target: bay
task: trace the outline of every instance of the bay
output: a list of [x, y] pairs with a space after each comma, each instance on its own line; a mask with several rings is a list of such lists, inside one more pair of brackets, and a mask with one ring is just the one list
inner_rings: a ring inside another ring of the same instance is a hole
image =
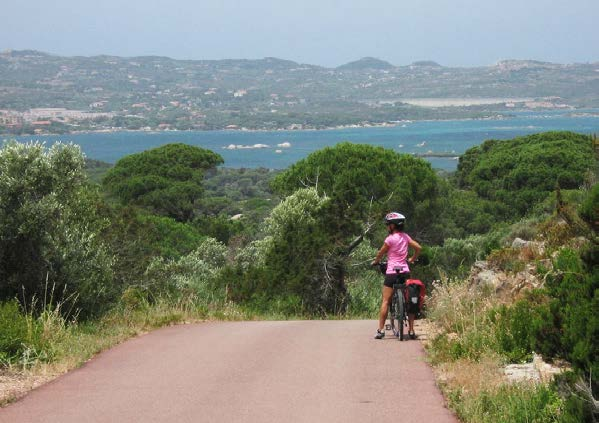
[[193, 131], [80, 133], [76, 134], [13, 137], [20, 141], [39, 140], [49, 145], [57, 141], [70, 142], [80, 145], [87, 157], [112, 163], [124, 156], [170, 143], [180, 142], [212, 150], [222, 155], [225, 161], [224, 166], [235, 168], [251, 168], [262, 167], [282, 170], [316, 150], [345, 141], [385, 147], [400, 153], [417, 154], [443, 153], [450, 157], [425, 157], [435, 168], [450, 171], [455, 170], [458, 156], [462, 154], [469, 148], [489, 139], [507, 139], [544, 131], [565, 130], [588, 134], [599, 133], [599, 109], [570, 111], [519, 112], [506, 119], [429, 121], [403, 122], [391, 127], [348, 128], [312, 131]]

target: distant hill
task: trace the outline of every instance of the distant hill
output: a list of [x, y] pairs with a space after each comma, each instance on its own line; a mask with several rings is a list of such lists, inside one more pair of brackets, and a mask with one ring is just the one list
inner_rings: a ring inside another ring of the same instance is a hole
[[364, 58], [354, 61], [348, 63], [340, 66], [335, 69], [345, 71], [349, 70], [351, 71], [374, 70], [387, 70], [395, 68], [391, 63], [377, 58], [369, 57], [364, 57]]
[[[510, 113], [523, 105], [518, 99], [536, 99], [530, 106], [544, 108], [599, 107], [599, 64], [560, 64], [526, 60], [503, 60], [492, 66], [470, 67], [444, 67], [433, 61], [418, 61], [406, 66], [396, 66], [369, 56], [332, 69], [271, 57], [261, 59], [181, 60], [157, 56], [125, 57], [112, 56], [64, 57], [31, 50], [9, 51], [0, 52], [0, 133], [67, 132], [76, 130], [147, 129], [155, 130], [238, 129], [290, 129], [327, 128], [342, 125], [361, 125], [402, 120], [475, 118]], [[496, 98], [515, 99], [510, 107], [477, 105], [433, 108], [405, 104], [404, 99], [446, 99]], [[47, 108], [64, 108], [70, 112], [46, 112]], [[45, 109], [32, 114], [29, 109]]]

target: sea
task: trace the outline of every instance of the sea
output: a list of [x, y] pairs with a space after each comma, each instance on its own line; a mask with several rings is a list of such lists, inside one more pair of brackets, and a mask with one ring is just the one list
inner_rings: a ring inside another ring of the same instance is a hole
[[[359, 143], [385, 147], [400, 153], [423, 155], [435, 169], [452, 171], [456, 169], [459, 156], [468, 149], [490, 139], [506, 139], [546, 131], [565, 130], [588, 134], [599, 133], [599, 109], [575, 110], [515, 112], [508, 117], [499, 119], [449, 120], [435, 121], [411, 121], [401, 122], [394, 126], [313, 130], [273, 131], [174, 131], [149, 132], [143, 131], [121, 132], [96, 132], [61, 135], [44, 135], [11, 137], [21, 141], [38, 140], [50, 145], [56, 141], [77, 143], [88, 158], [114, 163], [124, 156], [171, 143], [184, 143], [212, 150], [223, 156], [225, 168], [255, 168], [284, 169], [314, 151], [343, 142]], [[429, 157], [439, 153], [444, 157]]]

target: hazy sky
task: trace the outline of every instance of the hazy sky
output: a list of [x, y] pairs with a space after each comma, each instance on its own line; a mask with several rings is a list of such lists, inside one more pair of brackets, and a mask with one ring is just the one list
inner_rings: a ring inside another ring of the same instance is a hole
[[62, 55], [88, 55], [107, 54], [123, 56], [158, 55], [186, 59], [258, 58], [273, 56], [305, 63], [334, 66], [366, 56], [375, 56], [400, 66], [424, 59], [455, 66], [487, 65], [506, 58], [542, 60], [565, 63], [599, 61], [599, 0], [341, 0], [99, 0], [4, 0], [0, 10], [0, 49], [35, 49]]

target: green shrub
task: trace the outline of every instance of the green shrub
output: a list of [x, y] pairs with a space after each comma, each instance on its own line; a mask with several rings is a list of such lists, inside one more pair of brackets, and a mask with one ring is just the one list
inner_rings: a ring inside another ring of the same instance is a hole
[[462, 397], [457, 391], [449, 395], [450, 404], [455, 408], [458, 415], [464, 422], [489, 423], [539, 423], [560, 422], [560, 418], [564, 404], [553, 386], [542, 385], [504, 385], [495, 390], [483, 391], [472, 397]]
[[595, 230], [599, 230], [599, 184], [595, 184], [588, 193], [586, 197], [582, 203], [579, 208], [579, 213], [582, 218], [592, 226]]
[[[552, 299], [550, 304], [551, 316], [550, 322], [555, 330], [561, 332], [559, 346], [543, 343], [542, 332], [539, 341], [539, 345], [544, 345], [547, 349], [541, 351], [548, 356], [561, 356], [571, 362], [576, 370], [582, 375], [593, 374], [599, 374], [599, 266], [593, 262], [586, 262], [582, 260], [579, 253], [570, 249], [563, 249], [556, 258], [554, 266], [556, 271], [548, 275], [546, 285]], [[592, 390], [596, 397], [599, 393], [599, 383], [593, 378]], [[584, 257], [597, 257], [593, 253]], [[597, 250], [596, 244], [593, 248]]]
[[225, 298], [225, 286], [220, 284], [221, 279], [220, 275], [225, 265], [227, 249], [225, 245], [212, 238], [205, 238], [193, 252], [176, 260], [167, 260], [159, 257], [151, 262], [145, 273], [144, 289], [156, 296], [170, 296], [177, 298], [184, 294], [189, 294], [200, 303], [205, 304], [222, 302]]
[[462, 278], [467, 275], [475, 261], [484, 259], [493, 250], [501, 247], [501, 240], [504, 236], [503, 231], [494, 231], [484, 235], [473, 235], [463, 239], [445, 239], [443, 246], [435, 246], [430, 249], [429, 267], [436, 269], [435, 279], [448, 278]]
[[[100, 201], [99, 193], [87, 184], [82, 153], [78, 146], [56, 143], [48, 150], [40, 143], [23, 144], [9, 141], [0, 150], [0, 300], [18, 297], [28, 304], [44, 305], [34, 302], [33, 298], [44, 298], [48, 285], [53, 286], [57, 301], [68, 302], [78, 311], [80, 317], [88, 317], [102, 313], [110, 306], [117, 293], [112, 279], [111, 256], [97, 236], [106, 223], [97, 215], [97, 206]], [[71, 307], [63, 307], [66, 313]]]
[[149, 295], [148, 291], [142, 287], [130, 286], [125, 290], [121, 296], [121, 302], [126, 310], [145, 310], [150, 306]]
[[7, 302], [0, 303], [0, 352], [6, 359], [21, 354], [26, 345], [30, 340], [30, 329], [32, 329], [30, 322], [26, 315], [22, 313], [18, 302], [15, 300]]
[[512, 224], [509, 228], [509, 232], [501, 242], [506, 245], [511, 245], [515, 238], [519, 238], [525, 240], [531, 240], [535, 239], [538, 233], [538, 223], [540, 223], [540, 217], [529, 217], [529, 218], [521, 220]]
[[198, 217], [193, 220], [193, 225], [196, 230], [206, 236], [216, 239], [224, 244], [228, 244], [230, 239], [234, 236], [239, 234], [243, 231], [244, 225], [241, 220], [231, 220], [229, 216], [222, 214], [215, 216], [204, 216]]
[[561, 417], [561, 422], [566, 423], [590, 422], [594, 423], [599, 420], [599, 408], [589, 388], [589, 381], [585, 378], [581, 377], [574, 372], [570, 371], [556, 375], [555, 381], [558, 391], [564, 400], [564, 405]]
[[517, 301], [510, 306], [504, 305], [495, 308], [490, 311], [490, 320], [495, 325], [494, 332], [497, 342], [497, 351], [510, 362], [524, 362], [530, 359], [533, 351], [537, 350], [537, 337], [546, 325], [549, 314], [548, 303], [549, 299], [539, 292], [532, 292], [524, 299]]
[[376, 316], [381, 303], [382, 293], [382, 287], [383, 276], [377, 271], [370, 270], [368, 273], [364, 273], [357, 277], [350, 278], [347, 283], [348, 288], [349, 300], [348, 308], [347, 312], [349, 316], [355, 317], [370, 318]]

